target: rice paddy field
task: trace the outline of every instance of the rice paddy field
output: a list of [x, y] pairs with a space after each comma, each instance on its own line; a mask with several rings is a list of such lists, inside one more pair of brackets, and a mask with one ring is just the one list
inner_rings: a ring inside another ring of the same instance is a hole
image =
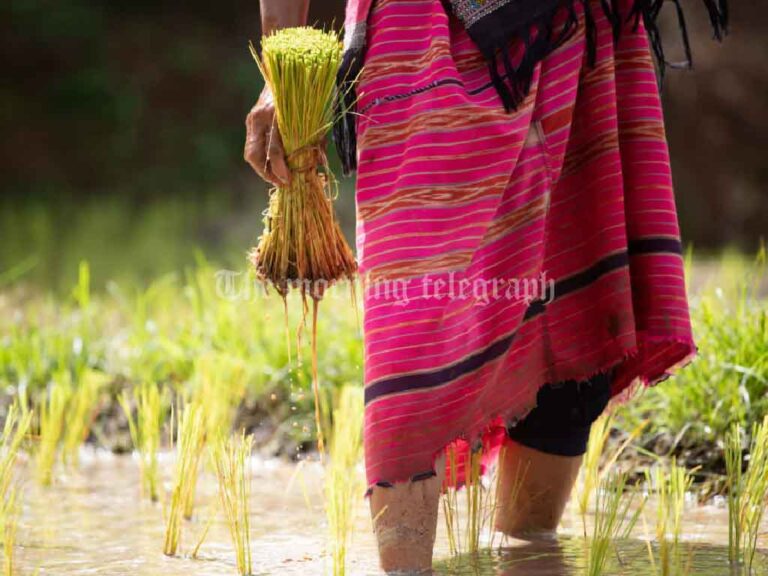
[[[263, 574], [378, 575], [376, 550], [364, 493], [361, 438], [362, 341], [358, 308], [347, 285], [330, 289], [321, 303], [316, 347], [321, 416], [316, 420], [312, 386], [309, 319], [303, 321], [301, 299], [289, 298], [286, 317], [282, 299], [257, 288], [248, 273], [222, 270], [201, 257], [183, 273], [164, 275], [149, 283], [92, 285], [89, 263], [80, 263], [75, 284], [63, 291], [47, 291], [14, 275], [0, 276], [0, 363], [2, 434], [0, 445], [0, 531], [4, 574], [200, 576]], [[673, 378], [612, 409], [593, 429], [588, 455], [557, 538], [531, 542], [507, 540], [490, 530], [497, 497], [493, 470], [483, 479], [472, 473], [464, 490], [444, 494], [436, 552], [436, 575], [681, 575], [768, 574], [768, 297], [765, 250], [756, 255], [725, 254], [715, 259], [687, 258], [699, 358]], [[326, 439], [324, 453], [315, 450], [318, 421]]]

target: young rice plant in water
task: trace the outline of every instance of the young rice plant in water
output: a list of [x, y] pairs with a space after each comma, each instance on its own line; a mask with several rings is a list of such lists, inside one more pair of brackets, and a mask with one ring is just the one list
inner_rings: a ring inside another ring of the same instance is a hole
[[252, 572], [252, 561], [250, 545], [250, 510], [249, 501], [251, 492], [250, 477], [248, 469], [253, 441], [251, 436], [246, 436], [242, 433], [239, 437], [231, 437], [226, 440], [219, 438], [214, 447], [213, 456], [218, 482], [219, 495], [226, 518], [235, 551], [238, 571], [241, 576], [249, 576]]
[[[161, 390], [156, 383], [145, 382], [134, 388], [132, 396], [126, 391], [119, 397], [119, 401], [128, 421], [130, 434], [134, 447], [139, 452], [142, 493], [152, 501], [159, 500], [160, 480], [158, 465], [158, 451], [160, 446], [161, 432], [167, 404], [167, 395], [165, 389]], [[134, 405], [136, 412], [134, 417], [132, 405]]]
[[164, 546], [164, 553], [170, 556], [175, 555], [179, 548], [185, 511], [189, 509], [194, 498], [199, 466], [205, 447], [205, 431], [203, 409], [199, 404], [190, 402], [185, 404], [179, 414], [176, 429], [176, 463], [170, 500], [166, 514], [166, 530]]
[[327, 463], [325, 483], [326, 513], [328, 521], [330, 541], [333, 558], [333, 576], [343, 576], [346, 572], [346, 552], [353, 525], [355, 505], [364, 488], [364, 484], [356, 468], [362, 457], [363, 399], [362, 388], [348, 384], [342, 388], [338, 395], [338, 405], [333, 411], [333, 427], [330, 445], [330, 459]]
[[90, 432], [93, 421], [96, 414], [101, 393], [109, 378], [105, 374], [89, 369], [84, 369], [79, 377], [73, 391], [67, 416], [63, 440], [63, 456], [66, 463], [73, 466], [78, 465], [80, 448]]
[[752, 429], [752, 439], [750, 444], [749, 463], [745, 472], [743, 468], [742, 445], [742, 431], [738, 424], [733, 425], [727, 436], [725, 446], [725, 458], [728, 481], [729, 535], [729, 557], [732, 563], [744, 563], [748, 572], [751, 572], [755, 557], [760, 529], [768, 498], [768, 416], [765, 416], [761, 424], [755, 424]]
[[615, 540], [628, 538], [642, 511], [642, 504], [632, 513], [631, 509], [634, 499], [634, 493], [630, 493], [629, 497], [624, 496], [627, 483], [627, 474], [615, 472], [606, 476], [599, 484], [595, 492], [594, 525], [591, 537], [588, 543], [587, 564], [587, 576], [600, 576], [604, 574], [607, 561]]
[[36, 461], [37, 479], [42, 486], [49, 486], [53, 481], [53, 469], [56, 462], [57, 452], [63, 433], [72, 392], [69, 374], [61, 371], [58, 376], [54, 378], [49, 391], [40, 408], [39, 419], [39, 443]]

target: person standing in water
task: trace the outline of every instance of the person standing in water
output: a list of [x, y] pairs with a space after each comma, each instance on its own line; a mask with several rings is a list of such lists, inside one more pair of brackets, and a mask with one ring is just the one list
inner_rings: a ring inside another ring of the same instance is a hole
[[[508, 536], [531, 537], [556, 530], [579, 469], [591, 426], [612, 398], [661, 381], [695, 355], [685, 288], [682, 252], [654, 56], [662, 73], [665, 61], [652, 6], [638, 0], [348, 0], [335, 141], [346, 173], [356, 170], [357, 251], [364, 290], [365, 455], [368, 493], [384, 571], [430, 571], [441, 487], [453, 476], [461, 480], [470, 457], [480, 458], [485, 471], [499, 455], [500, 493], [495, 528]], [[266, 87], [246, 119], [245, 159], [263, 179], [279, 185], [290, 177], [276, 124], [271, 95]], [[310, 0], [260, 0], [263, 32], [305, 24]], [[727, 6], [705, 1], [718, 39], [727, 25]], [[399, 290], [379, 289], [397, 281]], [[458, 470], [445, 473], [450, 461]]]

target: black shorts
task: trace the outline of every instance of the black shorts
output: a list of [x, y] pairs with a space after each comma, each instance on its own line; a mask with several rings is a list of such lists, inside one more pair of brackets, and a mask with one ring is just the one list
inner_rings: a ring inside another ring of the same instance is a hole
[[564, 456], [579, 456], [585, 453], [592, 423], [602, 414], [611, 397], [610, 390], [613, 371], [602, 372], [585, 381], [568, 380], [555, 384], [547, 384], [540, 389], [537, 395], [537, 405], [523, 420], [507, 429], [508, 437], [515, 442], [530, 448], [549, 454]]

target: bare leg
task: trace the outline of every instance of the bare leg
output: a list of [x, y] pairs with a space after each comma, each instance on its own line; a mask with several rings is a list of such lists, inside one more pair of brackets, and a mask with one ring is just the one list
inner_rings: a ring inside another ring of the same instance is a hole
[[496, 515], [496, 529], [506, 535], [520, 537], [553, 533], [558, 525], [577, 477], [582, 460], [582, 456], [570, 457], [551, 455], [507, 440], [501, 454], [499, 464], [499, 478], [498, 511]]
[[436, 532], [440, 491], [444, 474], [444, 460], [440, 458], [436, 464], [438, 475], [430, 479], [411, 482], [399, 483], [390, 488], [375, 487], [370, 498], [371, 511], [378, 543], [381, 566], [386, 573], [415, 574], [431, 574], [432, 556]]

